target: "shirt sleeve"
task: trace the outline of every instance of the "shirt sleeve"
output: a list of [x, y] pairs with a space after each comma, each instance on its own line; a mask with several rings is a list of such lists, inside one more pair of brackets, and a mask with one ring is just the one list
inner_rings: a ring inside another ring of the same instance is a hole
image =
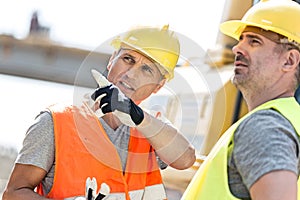
[[299, 152], [299, 140], [296, 132], [288, 120], [275, 110], [263, 110], [255, 113], [241, 123], [234, 135], [234, 142], [233, 157], [235, 161], [237, 169], [241, 176], [244, 183], [248, 189], [262, 176], [267, 173], [276, 170], [288, 170], [298, 174]]
[[23, 141], [23, 145], [21, 149], [17, 158], [16, 163], [33, 165], [41, 168], [48, 172], [52, 166], [54, 162], [55, 155], [53, 123], [51, 114], [45, 111], [40, 113], [36, 118], [33, 124], [29, 128], [26, 133], [25, 137]]

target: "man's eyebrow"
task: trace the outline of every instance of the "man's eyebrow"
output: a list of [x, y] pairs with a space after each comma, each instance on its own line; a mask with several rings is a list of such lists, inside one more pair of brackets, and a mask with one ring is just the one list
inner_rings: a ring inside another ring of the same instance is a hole
[[130, 55], [133, 56], [132, 53], [138, 53], [139, 55], [139, 52], [133, 49], [127, 48], [121, 48], [121, 50], [125, 51], [125, 53]]
[[142, 63], [143, 64], [140, 66], [144, 66], [149, 68], [152, 69], [155, 67], [153, 66], [152, 66], [147, 63]]
[[125, 52], [120, 54], [122, 55], [120, 56], [125, 56], [123, 55], [128, 56], [132, 58], [137, 58], [129, 52]]
[[262, 40], [262, 36], [258, 35], [260, 34], [250, 33], [243, 33], [245, 34], [241, 34], [240, 39], [244, 38], [245, 37], [249, 39], [258, 39]]

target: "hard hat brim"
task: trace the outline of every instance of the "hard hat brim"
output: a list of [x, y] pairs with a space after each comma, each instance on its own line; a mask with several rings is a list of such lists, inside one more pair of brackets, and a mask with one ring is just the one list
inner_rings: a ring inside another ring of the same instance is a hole
[[239, 40], [240, 37], [242, 33], [247, 26], [252, 26], [261, 28], [265, 30], [268, 30], [273, 31], [271, 26], [264, 25], [263, 27], [261, 24], [260, 24], [248, 22], [245, 22], [241, 20], [232, 20], [224, 22], [220, 25], [220, 31], [224, 34], [233, 38], [237, 40]]
[[[261, 28], [267, 31], [272, 31], [286, 37], [287, 38], [292, 41], [295, 36], [284, 30], [270, 25], [264, 25], [260, 24], [251, 22], [239, 20], [231, 20], [222, 23], [219, 28], [222, 33], [233, 38], [237, 40], [239, 40], [240, 37], [242, 33], [247, 26], [252, 26]], [[296, 42], [300, 43], [300, 39], [299, 41], [295, 40]]]
[[136, 51], [140, 53], [148, 58], [154, 62], [159, 64], [159, 66], [157, 66], [162, 75], [164, 76], [168, 75], [164, 72], [167, 72], [169, 76], [172, 73], [166, 69], [168, 68], [163, 67], [163, 63], [160, 63], [160, 61], [156, 59], [154, 58], [156, 57], [150, 56], [152, 55], [142, 49], [138, 47], [128, 43], [124, 41], [122, 41], [120, 45], [121, 47], [122, 45], [122, 43], [132, 48]]
[[300, 33], [299, 24], [297, 20], [300, 16], [300, 7], [298, 3], [294, 1], [290, 0], [280, 0], [276, 1], [266, 0], [265, 1], [261, 1], [249, 9], [245, 14], [242, 19], [236, 20], [230, 20], [221, 24], [220, 27], [220, 31], [226, 35], [227, 35], [238, 40], [241, 34], [244, 30], [246, 26], [250, 26], [257, 27], [263, 29], [267, 31], [271, 31], [287, 38], [289, 42], [293, 42], [300, 43]]
[[125, 45], [126, 46], [133, 49], [138, 52], [147, 57], [155, 62], [159, 63], [160, 64], [158, 61], [157, 61], [150, 55], [145, 51], [142, 50], [142, 49], [135, 46], [131, 44], [126, 42], [127, 41], [122, 41], [121, 39], [117, 38], [112, 41], [112, 46], [116, 49], [118, 49]]
[[[143, 50], [143, 49], [131, 44], [126, 42], [127, 41], [123, 41], [118, 38], [114, 40], [113, 39], [112, 45], [117, 49], [121, 48], [122, 46], [126, 46], [131, 48], [145, 56], [154, 62], [158, 63], [160, 66], [158, 68], [162, 75], [164, 75], [168, 80], [172, 79], [174, 75], [173, 75], [172, 71], [169, 71], [168, 68], [163, 67], [163, 63], [160, 63], [160, 61], [156, 59], [147, 52]], [[167, 74], [165, 73], [164, 72], [164, 71], [168, 73]]]

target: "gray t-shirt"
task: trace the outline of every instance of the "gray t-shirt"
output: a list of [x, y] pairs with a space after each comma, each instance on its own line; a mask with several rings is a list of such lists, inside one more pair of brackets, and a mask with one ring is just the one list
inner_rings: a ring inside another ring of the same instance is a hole
[[292, 125], [288, 120], [275, 110], [270, 109], [268, 110], [264, 110], [258, 111], [247, 118], [239, 125], [234, 135], [234, 147], [232, 153], [228, 157], [228, 175], [230, 190], [235, 196], [241, 199], [250, 199], [249, 189], [260, 177], [269, 172], [276, 170], [288, 170], [293, 172], [299, 176], [300, 165], [299, 152], [299, 139]]
[[[46, 111], [40, 113], [35, 120], [35, 121], [30, 127], [27, 132], [23, 142], [23, 146], [20, 151], [17, 159], [16, 163], [33, 165], [41, 168], [48, 172], [42, 183], [45, 194], [49, 193], [53, 183], [55, 162], [55, 150], [54, 139], [53, 122], [52, 118], [51, 113]], [[115, 146], [119, 154], [122, 163], [123, 171], [125, 168], [127, 159], [127, 155], [129, 138], [129, 126], [122, 125], [115, 130], [111, 129], [101, 117], [100, 119], [101, 123], [104, 129], [112, 142]], [[158, 162], [161, 169], [165, 169], [167, 165], [158, 158]]]

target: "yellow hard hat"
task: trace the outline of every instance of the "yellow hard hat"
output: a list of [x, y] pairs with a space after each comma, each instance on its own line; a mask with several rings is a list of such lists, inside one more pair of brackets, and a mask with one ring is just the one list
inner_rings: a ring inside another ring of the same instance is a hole
[[[119, 49], [123, 44], [128, 46], [136, 50], [159, 64], [163, 68], [165, 72], [163, 75], [169, 80], [174, 77], [174, 69], [178, 61], [180, 53], [180, 46], [179, 41], [175, 33], [175, 32], [169, 30], [167, 24], [162, 28], [146, 27], [140, 28], [136, 28], [127, 32], [123, 35], [119, 36], [112, 40], [111, 45], [117, 49]], [[160, 69], [161, 73], [163, 71]]]
[[300, 45], [300, 26], [298, 20], [300, 17], [300, 6], [298, 3], [291, 0], [262, 0], [256, 4], [247, 11], [242, 20], [232, 20], [224, 22], [220, 25], [220, 29], [224, 34], [239, 40], [240, 35], [247, 26], [252, 26], [261, 28], [265, 30], [274, 32], [286, 37], [290, 41], [296, 42]]

